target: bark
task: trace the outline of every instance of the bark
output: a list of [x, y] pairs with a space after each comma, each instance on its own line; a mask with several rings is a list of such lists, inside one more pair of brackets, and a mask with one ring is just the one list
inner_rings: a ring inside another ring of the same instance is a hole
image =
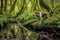
[[39, 0], [39, 3], [41, 7], [47, 9], [48, 12], [50, 12], [50, 9], [52, 11], [50, 7], [49, 8], [49, 4], [48, 6], [44, 1], [45, 0]]
[[1, 4], [0, 13], [1, 14], [3, 10], [3, 0], [1, 0]]
[[14, 9], [17, 2], [17, 0], [15, 0], [12, 6], [11, 7], [10, 12], [11, 14]]
[[24, 10], [25, 0], [23, 0], [23, 5], [22, 5], [20, 10], [19, 11], [16, 15], [17, 16], [12, 17], [14, 18], [18, 17], [21, 13], [23, 13]]
[[3, 0], [1, 0], [1, 10], [3, 7]]
[[5, 4], [4, 11], [6, 11], [7, 1], [8, 0], [5, 0]]

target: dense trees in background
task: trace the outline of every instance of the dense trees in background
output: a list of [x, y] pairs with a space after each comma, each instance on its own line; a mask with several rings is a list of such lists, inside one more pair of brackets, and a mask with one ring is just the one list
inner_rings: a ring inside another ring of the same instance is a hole
[[[53, 30], [56, 34], [60, 35], [59, 34], [60, 27], [59, 29], [60, 25], [60, 2], [59, 4], [60, 0], [0, 0], [0, 32], [1, 30], [0, 34], [4, 35], [6, 33], [11, 33], [9, 34], [15, 36], [13, 37], [18, 37], [18, 40], [21, 39], [22, 40], [37, 40], [38, 38], [39, 33], [38, 35], [38, 33], [44, 29], [45, 27], [48, 29], [46, 30], [46, 28], [45, 31], [50, 32], [48, 31], [46, 31], [49, 30], [51, 29], [49, 28], [53, 29], [52, 32]], [[49, 12], [51, 16], [49, 16], [51, 17], [47, 19], [43, 18], [41, 25], [38, 21], [37, 17], [35, 16], [33, 16], [33, 14], [35, 10], [37, 10], [43, 13]], [[32, 35], [33, 33], [33, 37]], [[57, 29], [59, 30], [56, 30]], [[32, 33], [32, 31], [33, 31], [33, 32]], [[57, 31], [57, 32], [56, 33], [56, 31]], [[35, 34], [35, 32], [36, 32], [36, 33]], [[35, 38], [36, 38], [37, 39], [35, 39]]]

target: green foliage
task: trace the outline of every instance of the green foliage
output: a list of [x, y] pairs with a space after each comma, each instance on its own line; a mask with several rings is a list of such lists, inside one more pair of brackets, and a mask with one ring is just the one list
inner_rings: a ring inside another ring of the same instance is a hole
[[22, 20], [26, 21], [27, 20], [33, 19], [37, 19], [37, 17], [33, 15], [35, 14], [32, 12], [25, 12], [21, 15], [19, 15], [21, 16], [16, 19], [18, 19], [22, 21]]
[[[8, 31], [11, 32], [12, 29], [14, 33], [21, 36], [22, 35], [22, 39], [24, 37], [24, 39], [26, 38], [27, 35], [30, 36], [32, 38], [32, 40], [35, 40], [34, 38], [37, 38], [37, 34], [35, 32], [32, 32], [24, 27], [21, 28], [20, 25], [17, 25], [12, 23], [12, 24], [9, 24], [7, 25], [8, 27], [4, 26], [4, 24], [3, 24], [5, 22], [7, 23], [9, 20], [14, 19], [13, 21], [16, 20], [16, 22], [21, 22], [25, 24], [29, 24], [29, 25], [32, 25], [34, 31], [34, 29], [37, 29], [37, 30], [40, 29], [41, 27], [44, 27], [47, 26], [51, 28], [51, 27], [60, 27], [60, 4], [59, 3], [57, 4], [56, 2], [55, 4], [52, 4], [52, 1], [51, 4], [47, 4], [47, 2], [45, 2], [44, 0], [39, 0], [37, 1], [37, 0], [12, 0], [10, 1], [8, 0], [8, 2], [6, 0], [5, 1], [2, 1], [2, 3], [3, 5], [0, 4], [2, 8], [1, 8], [3, 11], [2, 11], [2, 15], [0, 15], [0, 24], [2, 27], [3, 28], [3, 26], [7, 29], [3, 29], [2, 32], [4, 31], [4, 32], [8, 32]], [[48, 12], [51, 10], [52, 10], [52, 12], [51, 15], [53, 15], [50, 18], [47, 18], [45, 19], [43, 18], [42, 23], [39, 23], [38, 17], [34, 16], [34, 12], [33, 12], [36, 9], [39, 10], [44, 13], [48, 11]], [[6, 4], [3, 3], [6, 1]], [[38, 8], [38, 5], [40, 8]], [[35, 34], [32, 36], [32, 34]], [[15, 17], [15, 18], [13, 18], [13, 17]], [[34, 37], [33, 39], [32, 37]], [[56, 26], [53, 26], [56, 25]], [[12, 2], [10, 3], [10, 2]], [[53, 6], [53, 5], [55, 5]], [[12, 16], [14, 16], [12, 17]], [[15, 2], [14, 2], [15, 1]], [[37, 3], [38, 2], [38, 3]], [[40, 8], [41, 8], [41, 9]], [[42, 11], [41, 10], [42, 10]], [[16, 16], [16, 17], [15, 16]], [[18, 24], [18, 23], [17, 23]], [[30, 23], [30, 24], [29, 23]], [[28, 26], [29, 27], [29, 26]], [[18, 34], [17, 33], [18, 33]], [[37, 39], [36, 40], [37, 40]]]
[[1, 14], [0, 17], [0, 25], [3, 26], [5, 26], [3, 24], [4, 22], [8, 22], [8, 21], [11, 17], [9, 16], [11, 16], [9, 12], [3, 12], [2, 16]]
[[0, 23], [3, 27], [3, 22], [7, 21], [7, 15], [5, 13], [2, 15], [0, 15]]

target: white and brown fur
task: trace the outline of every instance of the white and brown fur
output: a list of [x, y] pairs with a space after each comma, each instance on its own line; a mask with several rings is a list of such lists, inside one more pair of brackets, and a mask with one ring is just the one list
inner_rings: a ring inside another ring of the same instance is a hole
[[37, 16], [40, 23], [42, 22], [42, 18], [44, 17], [45, 18], [49, 18], [50, 17], [50, 13], [49, 12], [45, 13], [41, 13], [41, 12], [36, 11], [35, 10], [34, 15]]

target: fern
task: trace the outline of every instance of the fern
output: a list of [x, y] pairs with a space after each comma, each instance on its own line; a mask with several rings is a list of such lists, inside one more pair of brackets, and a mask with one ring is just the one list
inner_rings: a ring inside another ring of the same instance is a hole
[[9, 13], [5, 13], [5, 12], [1, 15], [0, 16], [0, 25], [3, 26], [3, 24], [5, 21], [6, 23], [9, 18], [10, 20], [9, 15], [10, 17]]

